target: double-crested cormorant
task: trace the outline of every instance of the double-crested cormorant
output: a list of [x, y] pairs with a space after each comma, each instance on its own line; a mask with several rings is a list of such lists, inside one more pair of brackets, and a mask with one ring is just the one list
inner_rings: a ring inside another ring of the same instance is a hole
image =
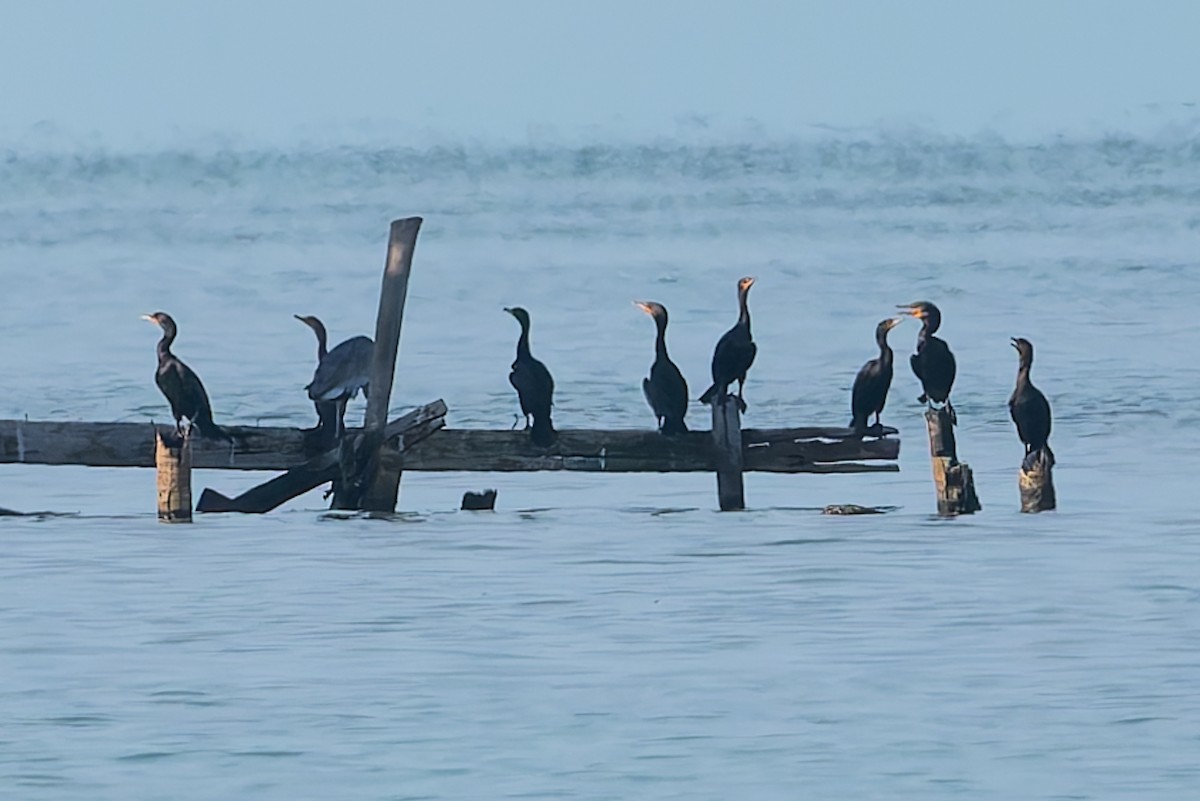
[[293, 315], [313, 330], [318, 340], [318, 364], [312, 380], [306, 389], [317, 410], [319, 418], [318, 431], [333, 441], [344, 432], [344, 416], [347, 403], [362, 390], [364, 397], [368, 395], [373, 352], [373, 341], [365, 336], [356, 336], [344, 341], [331, 350], [327, 350], [327, 334], [323, 323], [315, 316]]
[[713, 383], [700, 398], [700, 402], [724, 404], [729, 385], [736, 379], [739, 384], [737, 402], [741, 410], [745, 411], [743, 392], [746, 375], [755, 358], [757, 349], [751, 335], [750, 314], [748, 308], [748, 292], [756, 279], [752, 277], [744, 277], [738, 281], [738, 292], [740, 313], [737, 323], [721, 337], [715, 348], [712, 361], [712, 375]]
[[875, 414], [875, 426], [881, 426], [880, 416], [885, 405], [887, 396], [893, 376], [893, 352], [887, 341], [888, 332], [902, 321], [902, 318], [889, 318], [878, 323], [875, 333], [875, 338], [880, 350], [880, 356], [866, 362], [856, 376], [852, 390], [852, 418], [851, 427], [860, 433], [866, 432], [868, 419], [871, 414]]
[[917, 401], [925, 403], [933, 402], [944, 403], [952, 419], [957, 419], [949, 399], [949, 395], [956, 375], [956, 362], [946, 342], [934, 335], [941, 323], [941, 311], [932, 303], [924, 301], [897, 306], [908, 314], [921, 320], [923, 325], [918, 337], [915, 353], [909, 359], [914, 373], [922, 383], [923, 392]]
[[516, 358], [512, 364], [509, 379], [513, 387], [517, 390], [521, 409], [526, 418], [526, 428], [530, 430], [530, 438], [536, 444], [543, 447], [553, 444], [557, 436], [551, 421], [554, 385], [553, 378], [544, 364], [532, 356], [529, 343], [530, 319], [528, 312], [520, 307], [503, 309], [516, 318], [521, 327], [521, 333], [517, 343]]
[[1051, 412], [1049, 404], [1043, 393], [1031, 383], [1030, 372], [1033, 359], [1033, 345], [1025, 338], [1012, 338], [1012, 345], [1019, 353], [1019, 367], [1014, 391], [1009, 401], [1010, 414], [1017, 428], [1018, 435], [1027, 450], [1022, 466], [1028, 469], [1036, 459], [1039, 451], [1044, 450], [1051, 464], [1055, 463], [1053, 453], [1047, 444], [1051, 429]]
[[655, 302], [635, 302], [636, 306], [654, 318], [657, 328], [657, 334], [655, 347], [656, 357], [651, 367], [649, 377], [643, 380], [644, 394], [657, 419], [660, 432], [666, 436], [688, 431], [685, 421], [689, 396], [686, 382], [679, 368], [669, 357], [665, 341], [665, 335], [668, 323], [668, 313], [665, 307]]
[[171, 346], [177, 335], [177, 326], [172, 317], [163, 311], [142, 317], [162, 328], [162, 337], [157, 344], [158, 364], [155, 379], [157, 386], [169, 402], [176, 424], [176, 432], [183, 436], [182, 419], [187, 418], [189, 422], [189, 432], [193, 426], [204, 437], [229, 441], [233, 440], [231, 434], [213, 422], [210, 402], [202, 382], [193, 370], [172, 353]]

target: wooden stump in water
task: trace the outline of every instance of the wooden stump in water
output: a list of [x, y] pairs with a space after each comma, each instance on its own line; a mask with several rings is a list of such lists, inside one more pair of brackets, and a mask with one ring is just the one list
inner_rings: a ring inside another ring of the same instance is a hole
[[945, 516], [974, 513], [982, 507], [975, 492], [970, 466], [957, 460], [956, 447], [953, 428], [954, 422], [946, 408], [936, 409], [930, 408], [925, 413], [930, 443], [932, 469], [937, 495], [938, 514]]
[[736, 398], [728, 395], [712, 404], [712, 432], [715, 464], [717, 473], [719, 506], [722, 511], [741, 510], [745, 509], [744, 498], [743, 473], [744, 461], [739, 409]]
[[1056, 509], [1056, 495], [1052, 477], [1053, 457], [1049, 456], [1046, 450], [1042, 449], [1024, 462], [1019, 472], [1019, 485], [1021, 497], [1021, 512], [1032, 513]]
[[467, 491], [463, 496], [461, 506], [461, 510], [484, 510], [489, 511], [494, 510], [497, 493], [496, 489], [488, 489], [480, 493]]
[[177, 437], [173, 432], [167, 436], [156, 429], [157, 509], [159, 522], [176, 523], [192, 523], [191, 472], [192, 463], [190, 437]]

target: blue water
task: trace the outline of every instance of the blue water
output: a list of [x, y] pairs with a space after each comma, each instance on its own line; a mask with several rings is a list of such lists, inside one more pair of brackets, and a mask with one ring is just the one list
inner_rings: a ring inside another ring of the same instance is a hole
[[[310, 425], [314, 339], [292, 314], [319, 314], [337, 340], [372, 329], [389, 219], [424, 215], [402, 336], [395, 409], [444, 397], [452, 427], [509, 427], [517, 408], [506, 379], [517, 327], [501, 307], [522, 304], [533, 314], [533, 350], [555, 373], [559, 427], [651, 426], [639, 384], [652, 359], [653, 326], [629, 301], [658, 299], [671, 309], [670, 349], [698, 395], [714, 341], [734, 320], [736, 278], [757, 275], [750, 299], [760, 352], [747, 387], [747, 426], [845, 424], [853, 374], [873, 352], [873, 327], [900, 302], [935, 300], [958, 363], [959, 454], [973, 466], [984, 511], [961, 520], [936, 520], [917, 386], [904, 361], [917, 335], [911, 321], [891, 333], [900, 360], [885, 420], [902, 431], [901, 473], [839, 476], [747, 475], [747, 513], [718, 514], [711, 475], [405, 474], [397, 520], [331, 519], [316, 492], [264, 517], [204, 516], [188, 529], [156, 523], [152, 471], [0, 466], [0, 506], [78, 513], [72, 517], [0, 518], [0, 798], [579, 798], [1182, 799], [1200, 791], [1200, 515], [1192, 502], [1200, 338], [1200, 144], [1187, 135], [1017, 141], [884, 132], [793, 141], [600, 143], [590, 146], [456, 144], [429, 148], [91, 153], [0, 152], [0, 418], [164, 421], [168, 410], [153, 385], [155, 329], [137, 317], [163, 308], [180, 322], [176, 351], [204, 377], [220, 423]], [[1034, 379], [1054, 404], [1059, 512], [1019, 515], [1015, 472], [1022, 453], [1005, 406], [1017, 367], [1009, 336], [1035, 342]], [[193, 484], [234, 494], [265, 476], [198, 471]], [[846, 502], [900, 507], [884, 517], [827, 518], [818, 507]], [[464, 489], [498, 488], [496, 513], [455, 512]]]

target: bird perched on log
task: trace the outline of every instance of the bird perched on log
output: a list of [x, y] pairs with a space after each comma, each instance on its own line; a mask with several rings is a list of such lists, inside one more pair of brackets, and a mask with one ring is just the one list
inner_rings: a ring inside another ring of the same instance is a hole
[[185, 418], [189, 421], [188, 432], [195, 428], [202, 437], [233, 442], [234, 437], [230, 433], [213, 422], [210, 402], [205, 389], [197, 374], [170, 350], [177, 335], [177, 325], [170, 315], [162, 311], [141, 317], [159, 326], [163, 333], [156, 347], [158, 364], [155, 379], [157, 386], [169, 402], [176, 425], [176, 432], [181, 436], [185, 435], [181, 421]]
[[927, 300], [897, 306], [906, 313], [921, 320], [923, 324], [917, 340], [916, 351], [910, 358], [911, 368], [922, 384], [923, 392], [918, 401], [924, 403], [937, 403], [944, 404], [952, 420], [956, 422], [956, 415], [950, 402], [949, 397], [956, 373], [956, 362], [946, 342], [934, 335], [941, 325], [941, 313], [937, 306]]
[[649, 377], [643, 380], [643, 391], [648, 402], [655, 415], [660, 433], [668, 436], [688, 431], [685, 421], [689, 397], [686, 381], [678, 367], [669, 357], [665, 341], [668, 318], [667, 309], [659, 303], [637, 301], [634, 305], [655, 319], [657, 330], [655, 345], [656, 358], [651, 367]]
[[736, 379], [739, 384], [737, 402], [739, 409], [744, 412], [746, 408], [743, 393], [746, 375], [755, 358], [757, 348], [752, 339], [750, 315], [748, 307], [748, 293], [756, 278], [744, 276], [738, 283], [739, 315], [738, 322], [720, 338], [714, 350], [712, 361], [712, 384], [698, 400], [710, 404], [715, 400], [718, 405], [724, 405], [729, 385]]
[[853, 384], [851, 401], [852, 415], [851, 427], [859, 434], [866, 432], [868, 419], [871, 414], [875, 414], [875, 426], [881, 428], [880, 416], [885, 405], [887, 396], [893, 376], [893, 351], [887, 341], [888, 332], [902, 321], [902, 318], [889, 318], [878, 323], [875, 333], [875, 338], [880, 350], [880, 356], [865, 363], [858, 373]]
[[514, 307], [503, 309], [519, 322], [521, 330], [516, 349], [516, 358], [512, 364], [509, 381], [517, 391], [521, 410], [526, 419], [526, 429], [530, 431], [530, 440], [541, 447], [547, 447], [555, 442], [557, 435], [551, 420], [551, 410], [553, 403], [554, 381], [549, 371], [543, 363], [532, 356], [530, 349], [530, 316], [524, 308]]
[[1018, 435], [1025, 447], [1025, 456], [1022, 467], [1027, 472], [1037, 459], [1040, 452], [1044, 451], [1050, 464], [1054, 465], [1054, 455], [1048, 444], [1052, 421], [1050, 406], [1043, 393], [1034, 386], [1029, 378], [1033, 359], [1033, 345], [1025, 338], [1014, 338], [1010, 341], [1019, 354], [1019, 367], [1014, 391], [1009, 401], [1010, 414], [1016, 426]]
[[327, 331], [321, 320], [314, 316], [293, 315], [312, 329], [318, 341], [318, 364], [312, 380], [306, 389], [317, 410], [319, 421], [315, 431], [322, 443], [331, 444], [344, 433], [344, 416], [347, 404], [361, 391], [368, 397], [374, 343], [368, 336], [356, 336], [342, 342], [331, 350], [327, 350]]

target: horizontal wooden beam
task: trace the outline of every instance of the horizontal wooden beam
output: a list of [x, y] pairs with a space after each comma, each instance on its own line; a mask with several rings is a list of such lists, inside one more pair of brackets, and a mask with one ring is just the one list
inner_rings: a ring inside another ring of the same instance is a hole
[[[479, 471], [504, 472], [561, 470], [595, 472], [713, 472], [715, 468], [710, 431], [692, 431], [680, 436], [666, 437], [649, 430], [559, 430], [555, 444], [549, 450], [536, 447], [525, 431], [499, 431], [444, 428], [402, 455], [402, 469], [421, 471]], [[850, 462], [898, 459], [899, 439], [833, 439], [830, 432], [847, 432], [843, 429], [743, 430], [744, 469], [748, 471], [791, 473], [835, 473], [897, 471], [896, 464], [864, 465]], [[794, 437], [793, 431], [803, 431], [808, 438]]]
[[[41, 421], [0, 420], [0, 464], [79, 465], [97, 467], [155, 467], [155, 426], [150, 423], [45, 422]], [[305, 464], [314, 454], [304, 452], [304, 431], [294, 428], [225, 426], [239, 439], [235, 445], [196, 437], [192, 442], [193, 469], [218, 469], [279, 471]], [[421, 419], [446, 416], [447, 410], [443, 401], [438, 400], [390, 422], [385, 429], [385, 438], [397, 437], [418, 415]], [[349, 428], [346, 435], [356, 435], [362, 430]], [[336, 449], [332, 460], [336, 465]]]
[[[402, 470], [492, 472], [563, 470], [598, 472], [711, 472], [715, 470], [710, 431], [694, 431], [668, 438], [647, 430], [561, 430], [554, 446], [545, 450], [532, 445], [526, 432], [465, 429], [441, 429], [402, 453]], [[48, 422], [0, 420], [0, 463], [134, 467], [154, 467], [154, 431], [149, 423]], [[744, 470], [786, 473], [836, 473], [896, 471], [900, 442], [897, 438], [860, 439], [846, 428], [744, 429]], [[304, 434], [297, 429], [272, 427], [234, 427], [241, 439], [236, 446], [197, 438], [193, 443], [193, 468], [280, 471], [304, 464], [313, 456], [304, 452]], [[445, 405], [438, 401], [433, 416], [445, 415]], [[389, 422], [388, 437], [395, 437], [400, 432]]]

